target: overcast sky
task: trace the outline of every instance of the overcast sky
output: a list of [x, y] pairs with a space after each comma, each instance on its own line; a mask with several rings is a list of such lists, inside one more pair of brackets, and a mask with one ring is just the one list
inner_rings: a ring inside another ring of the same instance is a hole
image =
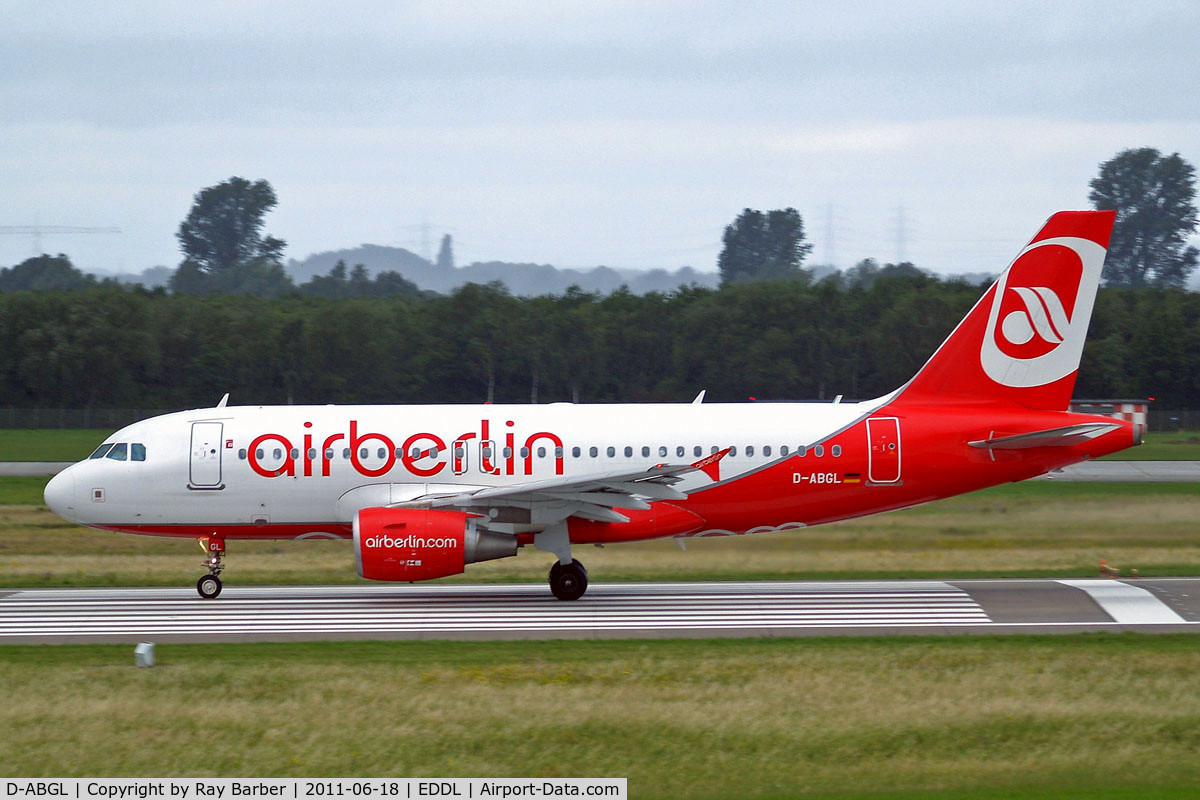
[[[584, 266], [714, 268], [723, 229], [743, 207], [800, 209], [814, 245], [812, 263], [907, 259], [941, 272], [999, 270], [1053, 210], [1087, 207], [1087, 184], [1100, 162], [1128, 147], [1152, 146], [1200, 162], [1200, 9], [1191, 2], [884, 3], [533, 2], [210, 2], [198, 3], [0, 2], [0, 225], [116, 226], [123, 233], [44, 238], [43, 250], [68, 253], [85, 270], [132, 271], [180, 261], [174, 234], [198, 190], [234, 175], [271, 181], [280, 199], [266, 230], [287, 240], [289, 258], [369, 242], [421, 249], [424, 221], [434, 237], [451, 232], [459, 264], [490, 259]], [[30, 236], [0, 235], [0, 266], [31, 255]]]

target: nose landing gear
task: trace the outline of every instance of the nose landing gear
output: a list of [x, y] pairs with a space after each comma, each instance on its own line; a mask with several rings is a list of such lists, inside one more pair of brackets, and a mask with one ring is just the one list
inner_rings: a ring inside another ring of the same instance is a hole
[[201, 599], [215, 599], [221, 592], [223, 585], [218, 575], [224, 568], [222, 561], [225, 551], [225, 545], [222, 539], [215, 537], [199, 540], [202, 547], [208, 555], [205, 565], [208, 570], [208, 574], [203, 576], [197, 581], [196, 587]]

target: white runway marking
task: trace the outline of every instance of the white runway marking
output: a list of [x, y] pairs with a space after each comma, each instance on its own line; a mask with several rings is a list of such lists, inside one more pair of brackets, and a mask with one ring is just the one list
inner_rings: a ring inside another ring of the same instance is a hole
[[272, 587], [228, 588], [218, 601], [202, 601], [186, 589], [21, 590], [0, 600], [0, 641], [19, 637], [196, 635], [347, 634], [409, 634], [534, 632], [748, 630], [838, 627], [907, 627], [989, 624], [988, 615], [964, 592], [941, 582], [879, 582], [847, 584], [791, 583], [682, 584], [595, 584], [583, 600], [567, 603], [556, 601], [542, 585], [326, 587], [282, 589]]
[[1116, 622], [1126, 624], [1151, 624], [1182, 623], [1186, 622], [1182, 617], [1145, 589], [1111, 579], [1091, 579], [1087, 580], [1059, 580], [1058, 582], [1084, 591]]
[[[969, 581], [967, 590], [941, 581], [837, 581], [829, 582], [594, 584], [581, 601], [557, 602], [543, 584], [230, 587], [215, 601], [200, 600], [191, 588], [145, 588], [16, 590], [0, 599], [0, 643], [72, 641], [207, 640], [253, 641], [286, 638], [534, 638], [641, 635], [802, 635], [806, 632], [919, 632], [1111, 629], [1127, 625], [1195, 627], [1143, 589], [1112, 581]], [[1050, 597], [1047, 605], [1028, 604], [1029, 593], [1047, 590], [1088, 592], [1104, 609], [1076, 618], [1044, 617], [1042, 609], [1062, 603]], [[1024, 610], [1015, 622], [1010, 601], [1004, 622], [997, 622], [970, 592], [977, 591], [987, 604], [996, 604], [996, 589]]]

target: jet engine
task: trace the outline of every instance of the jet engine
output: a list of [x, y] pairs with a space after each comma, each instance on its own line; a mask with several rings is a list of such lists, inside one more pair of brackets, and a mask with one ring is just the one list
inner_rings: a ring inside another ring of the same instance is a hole
[[517, 537], [478, 529], [476, 516], [460, 512], [440, 510], [373, 507], [357, 510], [353, 522], [353, 536], [358, 574], [367, 579], [383, 581], [420, 581], [462, 573], [466, 564], [516, 555]]

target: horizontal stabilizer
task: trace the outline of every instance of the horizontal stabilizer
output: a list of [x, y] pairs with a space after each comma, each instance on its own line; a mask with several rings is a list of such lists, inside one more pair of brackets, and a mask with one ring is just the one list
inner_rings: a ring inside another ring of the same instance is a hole
[[1120, 423], [1085, 423], [1022, 434], [969, 442], [970, 446], [979, 448], [1001, 450], [1016, 450], [1042, 447], [1071, 446], [1093, 439], [1121, 427]]

